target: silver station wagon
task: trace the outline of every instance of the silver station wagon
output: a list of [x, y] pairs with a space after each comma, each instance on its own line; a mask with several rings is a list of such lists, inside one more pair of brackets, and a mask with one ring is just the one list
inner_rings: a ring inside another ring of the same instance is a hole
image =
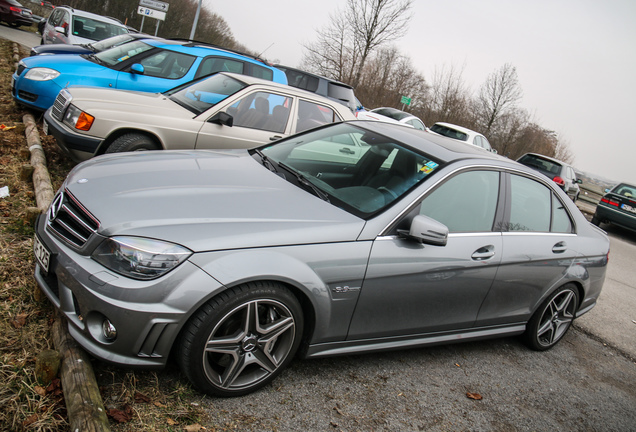
[[519, 163], [445, 137], [389, 123], [354, 121], [323, 126], [252, 150], [201, 150], [121, 153], [97, 157], [76, 166], [58, 191], [48, 213], [39, 217], [35, 239], [36, 281], [68, 321], [69, 333], [94, 357], [123, 366], [162, 368], [172, 353], [195, 388], [210, 395], [233, 396], [249, 393], [271, 382], [295, 356], [314, 357], [349, 354], [520, 334], [531, 348], [546, 351], [562, 339], [576, 318], [596, 305], [605, 278], [610, 243], [603, 231], [589, 223], [557, 184]]

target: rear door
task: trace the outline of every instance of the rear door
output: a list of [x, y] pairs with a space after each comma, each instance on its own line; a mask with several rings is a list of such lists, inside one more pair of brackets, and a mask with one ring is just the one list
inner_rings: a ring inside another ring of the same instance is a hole
[[503, 247], [499, 272], [479, 314], [478, 325], [508, 324], [527, 321], [533, 311], [549, 291], [563, 284], [568, 273], [577, 269], [572, 269], [577, 255], [578, 238], [574, 231], [572, 219], [565, 204], [561, 200], [547, 185], [533, 178], [509, 173], [506, 178], [509, 190], [503, 236]]

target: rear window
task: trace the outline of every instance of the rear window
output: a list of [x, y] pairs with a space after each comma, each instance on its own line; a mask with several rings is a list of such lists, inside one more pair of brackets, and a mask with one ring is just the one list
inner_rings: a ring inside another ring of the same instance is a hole
[[455, 139], [463, 141], [467, 141], [468, 135], [462, 132], [438, 124], [434, 124], [431, 128], [432, 131], [444, 136]]
[[298, 88], [304, 89], [315, 93], [318, 88], [319, 82], [318, 78], [303, 73], [295, 70], [283, 69], [287, 77], [288, 81], [288, 85]]
[[538, 170], [544, 172], [552, 174], [559, 175], [562, 169], [562, 165], [557, 163], [540, 157], [536, 155], [525, 155], [517, 161], [527, 166]]

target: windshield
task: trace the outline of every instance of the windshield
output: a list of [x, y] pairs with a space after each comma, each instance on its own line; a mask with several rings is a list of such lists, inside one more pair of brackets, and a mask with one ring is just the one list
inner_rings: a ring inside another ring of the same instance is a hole
[[100, 52], [115, 46], [119, 46], [132, 40], [134, 37], [127, 33], [125, 33], [120, 35], [112, 37], [96, 42], [90, 44], [95, 52]]
[[280, 142], [253, 152], [253, 156], [278, 174], [348, 212], [362, 218], [367, 219], [390, 206], [438, 168], [439, 164], [430, 158], [417, 152], [400, 142], [348, 123], [342, 123], [292, 137]]
[[224, 100], [229, 96], [247, 87], [247, 84], [225, 75], [221, 74], [217, 74], [206, 78], [177, 87], [164, 93], [166, 95], [175, 102], [198, 115], [209, 109], [214, 105]]
[[149, 50], [154, 48], [153, 47], [139, 40], [117, 46], [116, 46], [101, 52], [94, 55], [99, 61], [101, 63], [111, 68], [124, 61], [134, 56]]
[[88, 17], [75, 15], [73, 18], [72, 27], [73, 35], [84, 38], [98, 41], [128, 32], [126, 28], [122, 26], [89, 18]]

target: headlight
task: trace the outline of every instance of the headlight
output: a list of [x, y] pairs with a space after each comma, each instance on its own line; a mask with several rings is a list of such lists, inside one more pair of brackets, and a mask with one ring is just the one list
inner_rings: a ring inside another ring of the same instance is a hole
[[84, 112], [75, 106], [71, 104], [68, 108], [64, 116], [63, 122], [72, 127], [81, 130], [88, 131], [91, 127], [95, 118], [89, 114]]
[[51, 80], [57, 78], [61, 73], [53, 69], [47, 68], [31, 68], [25, 75], [25, 79], [28, 79], [36, 81], [44, 81]]
[[116, 273], [135, 279], [148, 280], [160, 277], [178, 266], [192, 254], [191, 250], [175, 244], [162, 241], [136, 237], [122, 237], [109, 238], [102, 242], [92, 254], [93, 259]]

